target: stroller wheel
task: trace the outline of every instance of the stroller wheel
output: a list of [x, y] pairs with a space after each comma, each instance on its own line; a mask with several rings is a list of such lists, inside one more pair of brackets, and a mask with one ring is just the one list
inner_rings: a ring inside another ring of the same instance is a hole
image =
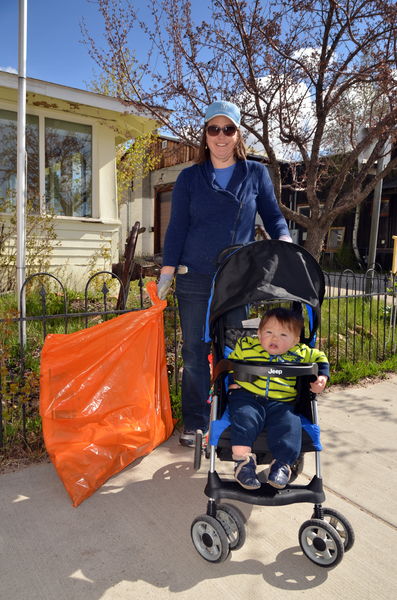
[[216, 563], [223, 562], [229, 554], [230, 548], [227, 535], [221, 523], [216, 519], [208, 515], [202, 515], [194, 520], [191, 527], [191, 535], [194, 546], [200, 555], [207, 561]]
[[240, 511], [235, 507], [226, 503], [217, 505], [216, 518], [221, 524], [226, 532], [231, 550], [236, 550], [242, 547], [246, 539], [245, 524], [244, 526], [245, 521], [244, 517]]
[[203, 434], [202, 430], [198, 429], [196, 432], [195, 444], [194, 453], [194, 470], [199, 470], [201, 466], [202, 449], [203, 441]]
[[322, 567], [334, 567], [342, 560], [344, 553], [344, 547], [343, 542], [338, 532], [327, 521], [320, 519], [311, 519], [303, 523], [299, 531], [299, 543], [302, 550], [307, 557], [313, 562]]
[[[323, 508], [323, 512], [324, 518], [338, 533], [343, 541], [344, 547], [344, 551], [346, 552], [351, 549], [353, 545], [355, 540], [355, 536], [353, 528], [350, 523], [342, 514], [335, 510], [330, 508]], [[316, 517], [313, 513], [312, 518]]]

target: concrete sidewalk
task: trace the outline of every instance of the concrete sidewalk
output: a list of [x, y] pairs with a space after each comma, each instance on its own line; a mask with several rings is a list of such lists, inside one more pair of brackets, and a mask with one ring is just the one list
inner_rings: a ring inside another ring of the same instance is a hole
[[[190, 538], [190, 527], [193, 519], [206, 511], [206, 498], [203, 493], [208, 465], [206, 460], [198, 473], [193, 470], [192, 451], [179, 447], [176, 435], [146, 457], [136, 462], [111, 480], [77, 508], [73, 507], [52, 465], [42, 464], [0, 476], [0, 599], [8, 600], [129, 600], [177, 598], [181, 600], [201, 600], [206, 597], [221, 600], [267, 600], [293, 598], [332, 600], [336, 598], [391, 600], [396, 595], [397, 583], [395, 560], [397, 549], [397, 458], [396, 453], [397, 375], [383, 382], [343, 390], [333, 388], [320, 397], [319, 406], [323, 445], [322, 466], [327, 498], [324, 506], [340, 510], [350, 521], [356, 533], [356, 544], [332, 571], [319, 567], [303, 556], [298, 543], [299, 526], [312, 515], [312, 505], [298, 504], [282, 507], [261, 507], [239, 504], [247, 519], [247, 540], [242, 548], [234, 552], [221, 564], [209, 564], [196, 553]], [[313, 455], [306, 455], [303, 481], [313, 474]], [[217, 461], [217, 471], [231, 474], [232, 464]]]

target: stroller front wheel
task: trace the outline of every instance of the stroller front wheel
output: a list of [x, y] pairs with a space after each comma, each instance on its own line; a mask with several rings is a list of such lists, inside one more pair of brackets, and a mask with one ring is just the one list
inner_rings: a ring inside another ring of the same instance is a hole
[[334, 567], [342, 560], [344, 553], [344, 547], [343, 542], [338, 532], [327, 521], [320, 519], [311, 519], [303, 523], [299, 531], [299, 543], [302, 550], [307, 557], [313, 562], [322, 567]]
[[193, 543], [198, 553], [207, 561], [216, 563], [223, 562], [228, 556], [230, 551], [230, 547], [227, 535], [221, 523], [216, 519], [208, 515], [201, 515], [194, 520], [191, 527], [191, 535]]

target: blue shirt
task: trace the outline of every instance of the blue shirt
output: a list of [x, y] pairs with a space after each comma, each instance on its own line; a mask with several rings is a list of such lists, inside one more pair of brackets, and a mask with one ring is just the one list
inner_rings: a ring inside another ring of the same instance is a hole
[[274, 194], [273, 185], [266, 167], [261, 163], [243, 160], [236, 163], [234, 171], [225, 190], [216, 181], [214, 168], [211, 161], [194, 165], [183, 170], [178, 177], [173, 192], [171, 214], [164, 242], [163, 265], [172, 266], [185, 265], [191, 270], [199, 273], [213, 275], [217, 267], [217, 257], [222, 250], [231, 245], [248, 243], [254, 240], [256, 212], [260, 215], [267, 231], [273, 239], [277, 239], [282, 235], [289, 235], [287, 224], [281, 212]]
[[215, 174], [216, 182], [222, 189], [226, 189], [234, 171], [236, 165], [235, 163], [230, 166], [225, 168], [214, 168]]

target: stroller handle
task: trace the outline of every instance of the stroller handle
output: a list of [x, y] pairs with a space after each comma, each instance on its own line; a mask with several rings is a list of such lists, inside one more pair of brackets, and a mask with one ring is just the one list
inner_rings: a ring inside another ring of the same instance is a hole
[[300, 364], [286, 362], [280, 363], [257, 361], [248, 361], [233, 359], [222, 359], [215, 366], [212, 379], [213, 384], [222, 373], [233, 371], [235, 375], [235, 379], [242, 381], [249, 381], [261, 377], [289, 377], [312, 376], [317, 377], [318, 373], [318, 367], [317, 363], [298, 363]]

